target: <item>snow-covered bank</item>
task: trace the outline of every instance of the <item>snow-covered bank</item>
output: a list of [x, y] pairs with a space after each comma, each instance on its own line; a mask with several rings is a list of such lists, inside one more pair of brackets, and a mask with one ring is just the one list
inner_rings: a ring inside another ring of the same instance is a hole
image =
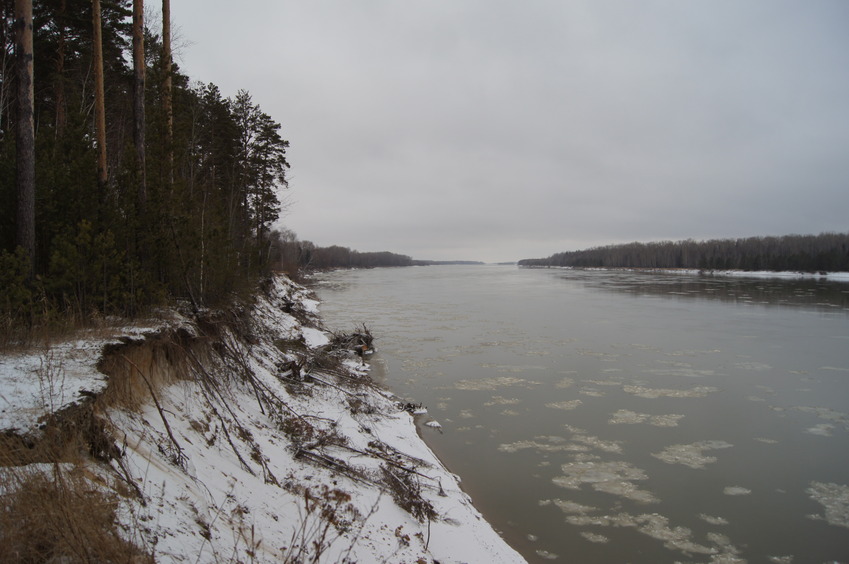
[[[320, 328], [315, 302], [306, 290], [283, 278], [276, 278], [254, 305], [232, 318], [185, 322], [180, 337], [166, 338], [174, 329], [108, 346], [103, 360], [86, 345], [79, 348], [88, 352], [71, 361], [78, 346], [51, 349], [49, 358], [58, 367], [47, 384], [24, 390], [22, 374], [39, 372], [38, 354], [27, 364], [20, 355], [0, 363], [0, 397], [5, 403], [1, 427], [38, 434], [33, 425], [45, 411], [59, 411], [66, 401], [97, 394], [125, 378], [145, 381], [133, 397], [93, 403], [123, 455], [104, 463], [90, 463], [92, 475], [119, 475], [135, 494], [125, 492], [119, 499], [123, 533], [162, 562], [524, 562], [523, 558], [505, 543], [476, 510], [458, 482], [419, 437], [412, 417], [391, 394], [371, 384], [360, 358], [332, 347], [330, 336]], [[23, 410], [16, 406], [25, 395], [37, 396]], [[97, 369], [98, 364], [110, 374], [107, 380]]]
[[551, 268], [567, 270], [608, 271], [662, 273], [688, 275], [701, 275], [725, 277], [757, 278], [802, 279], [821, 279], [844, 282], [849, 282], [849, 272], [813, 272], [791, 271], [756, 271], [734, 270], [695, 269], [679, 268], [624, 268], [553, 266], [532, 266], [523, 268]]

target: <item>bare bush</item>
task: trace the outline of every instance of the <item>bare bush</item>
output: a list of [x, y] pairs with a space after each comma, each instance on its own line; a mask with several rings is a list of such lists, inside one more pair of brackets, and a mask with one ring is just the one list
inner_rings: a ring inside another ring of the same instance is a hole
[[421, 494], [421, 486], [413, 472], [390, 464], [382, 464], [381, 469], [383, 474], [384, 482], [388, 487], [393, 498], [397, 504], [421, 522], [435, 518], [437, 514], [431, 503], [423, 498]]

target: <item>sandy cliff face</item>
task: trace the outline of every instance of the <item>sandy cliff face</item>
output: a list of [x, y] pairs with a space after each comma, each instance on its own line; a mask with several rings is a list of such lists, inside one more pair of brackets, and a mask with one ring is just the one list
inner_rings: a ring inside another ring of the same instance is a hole
[[[51, 433], [38, 413], [62, 411], [68, 403], [83, 407], [98, 424], [98, 443], [79, 444], [88, 454], [84, 463], [93, 483], [114, 493], [121, 535], [163, 562], [524, 562], [481, 517], [454, 477], [418, 437], [412, 417], [389, 393], [371, 384], [367, 367], [351, 349], [353, 341], [323, 331], [317, 315], [317, 304], [305, 289], [282, 277], [269, 281], [255, 303], [227, 313], [208, 313], [194, 320], [179, 320], [168, 327], [101, 342], [95, 347], [55, 347], [52, 359], [58, 368], [50, 378], [49, 396], [57, 400], [45, 402], [43, 383], [29, 395], [42, 397], [26, 406], [23, 374], [43, 366], [43, 354], [5, 358], [0, 366], [0, 389], [7, 404], [0, 424], [34, 445]], [[71, 358], [75, 351], [103, 351]]]

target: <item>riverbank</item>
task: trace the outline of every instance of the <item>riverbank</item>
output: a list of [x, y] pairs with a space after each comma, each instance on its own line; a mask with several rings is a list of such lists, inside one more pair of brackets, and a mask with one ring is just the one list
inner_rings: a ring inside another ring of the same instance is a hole
[[608, 271], [658, 273], [688, 275], [718, 276], [722, 277], [796, 279], [819, 279], [845, 282], [849, 282], [849, 272], [830, 272], [774, 271], [721, 270], [705, 269], [668, 268], [588, 267], [554, 266], [532, 266], [521, 266], [521, 268], [547, 268], [567, 270]]
[[[315, 299], [303, 288], [284, 278], [271, 279], [255, 302], [229, 312], [207, 312], [195, 318], [176, 316], [167, 322], [126, 329], [0, 357], [0, 424], [7, 453], [2, 469], [5, 499], [10, 500], [37, 475], [52, 481], [98, 490], [113, 503], [118, 536], [156, 561], [191, 562], [243, 561], [248, 562], [525, 562], [481, 516], [459, 485], [459, 479], [444, 467], [417, 434], [413, 418], [392, 394], [370, 382], [367, 365], [321, 325]], [[56, 449], [50, 438], [74, 436], [75, 452]], [[71, 425], [71, 416], [87, 425]]]

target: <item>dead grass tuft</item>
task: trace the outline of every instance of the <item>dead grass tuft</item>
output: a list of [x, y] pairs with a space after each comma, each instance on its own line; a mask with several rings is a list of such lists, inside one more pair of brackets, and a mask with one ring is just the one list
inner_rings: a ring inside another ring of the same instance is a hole
[[1, 467], [2, 485], [0, 493], [0, 562], [22, 564], [48, 562], [105, 562], [141, 564], [155, 561], [151, 554], [127, 540], [115, 525], [119, 499], [116, 494], [106, 492], [103, 487], [86, 477], [82, 468], [66, 469], [66, 465], [50, 464], [36, 467]]
[[119, 407], [134, 410], [151, 399], [151, 389], [157, 390], [169, 384], [191, 378], [191, 355], [198, 348], [192, 336], [185, 330], [167, 331], [141, 339], [124, 338], [120, 344], [106, 345], [98, 369], [109, 377], [109, 385], [97, 401], [102, 408]]

